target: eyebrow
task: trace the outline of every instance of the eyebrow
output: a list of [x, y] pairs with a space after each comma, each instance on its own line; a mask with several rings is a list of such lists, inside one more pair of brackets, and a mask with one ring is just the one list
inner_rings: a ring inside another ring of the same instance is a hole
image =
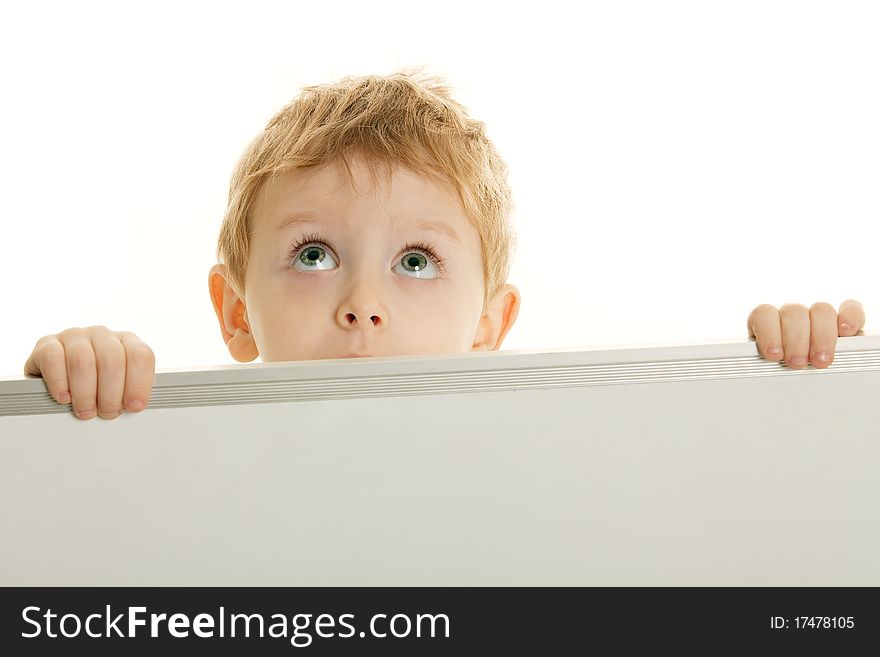
[[[304, 224], [315, 224], [320, 223], [317, 218], [315, 212], [311, 211], [299, 211], [286, 215], [275, 227], [276, 232], [280, 232], [293, 225]], [[442, 222], [436, 222], [425, 219], [416, 220], [415, 227], [437, 233], [443, 235], [456, 242], [461, 243], [461, 239], [453, 228], [448, 223]]]

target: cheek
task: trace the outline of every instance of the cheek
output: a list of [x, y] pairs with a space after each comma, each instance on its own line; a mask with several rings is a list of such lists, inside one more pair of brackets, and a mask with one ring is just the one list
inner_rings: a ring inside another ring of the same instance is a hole
[[389, 288], [388, 296], [386, 296], [386, 301], [393, 306], [417, 309], [424, 315], [436, 315], [439, 309], [454, 303], [459, 294], [456, 283], [449, 280], [440, 279], [430, 280], [399, 276]]
[[310, 280], [295, 277], [289, 274], [271, 277], [260, 290], [258, 301], [264, 323], [280, 332], [287, 328], [313, 324], [316, 317], [330, 307], [330, 300], [333, 298], [331, 288], [322, 277], [317, 276]]
[[443, 330], [456, 330], [469, 325], [478, 317], [482, 302], [482, 293], [477, 282], [447, 279], [429, 283], [422, 281], [415, 281], [416, 284], [423, 284], [420, 289], [415, 289], [418, 285], [409, 285], [401, 296], [402, 301], [398, 307], [408, 309], [406, 315], [417, 321], [427, 319]]

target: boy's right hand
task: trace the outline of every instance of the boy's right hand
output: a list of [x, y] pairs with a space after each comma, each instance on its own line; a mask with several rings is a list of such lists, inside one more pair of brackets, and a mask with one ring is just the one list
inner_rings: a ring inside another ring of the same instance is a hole
[[52, 397], [61, 404], [72, 403], [74, 414], [81, 419], [91, 419], [96, 414], [105, 419], [112, 419], [121, 415], [123, 407], [130, 412], [137, 412], [146, 408], [154, 381], [155, 357], [151, 349], [132, 332], [114, 332], [101, 325], [85, 328], [71, 328], [59, 333], [40, 338], [24, 367], [25, 376], [42, 376]]

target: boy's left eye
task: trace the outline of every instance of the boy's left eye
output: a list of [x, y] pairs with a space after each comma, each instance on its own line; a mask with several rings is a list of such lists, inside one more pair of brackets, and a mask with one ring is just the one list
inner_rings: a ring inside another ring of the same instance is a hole
[[[421, 253], [412, 250], [403, 256], [400, 263], [403, 267], [404, 271], [415, 275], [414, 278], [436, 278], [437, 269], [433, 262]], [[426, 272], [429, 274], [430, 270], [434, 270], [435, 275], [427, 275]]]

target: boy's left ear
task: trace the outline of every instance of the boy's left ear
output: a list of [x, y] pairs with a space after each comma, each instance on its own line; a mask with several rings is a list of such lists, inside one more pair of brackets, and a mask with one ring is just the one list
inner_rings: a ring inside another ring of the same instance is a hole
[[487, 309], [481, 317], [473, 346], [471, 351], [493, 351], [499, 349], [505, 337], [513, 325], [518, 315], [520, 304], [520, 293], [516, 286], [509, 284], [505, 284], [487, 305]]

